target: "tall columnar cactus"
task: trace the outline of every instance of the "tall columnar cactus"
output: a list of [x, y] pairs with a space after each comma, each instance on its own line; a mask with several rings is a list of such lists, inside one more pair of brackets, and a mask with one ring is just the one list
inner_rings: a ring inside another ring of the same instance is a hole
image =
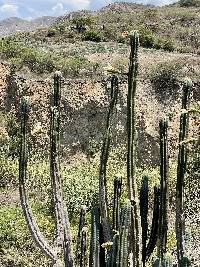
[[20, 149], [19, 172], [19, 186], [21, 202], [24, 213], [28, 226], [33, 237], [36, 243], [46, 255], [50, 257], [53, 261], [55, 267], [63, 266], [59, 258], [62, 251], [64, 251], [65, 267], [73, 267], [73, 257], [72, 253], [71, 240], [70, 227], [69, 223], [67, 210], [63, 202], [61, 181], [59, 157], [60, 137], [60, 111], [61, 89], [61, 74], [57, 72], [54, 76], [54, 91], [53, 104], [51, 110], [51, 130], [50, 137], [51, 141], [50, 160], [50, 171], [52, 187], [53, 201], [55, 216], [56, 226], [55, 243], [53, 248], [50, 247], [41, 233], [33, 217], [30, 207], [28, 203], [26, 190], [25, 185], [27, 173], [27, 132], [28, 110], [28, 105], [26, 100], [22, 98], [21, 109], [22, 116], [21, 123], [21, 144]]
[[85, 226], [85, 218], [86, 210], [87, 210], [86, 206], [82, 205], [81, 208], [80, 214], [79, 225], [78, 234], [76, 246], [76, 264], [78, 265], [80, 262], [81, 252], [82, 254], [81, 249], [81, 245], [82, 235], [82, 231]]
[[81, 239], [80, 246], [81, 244], [80, 249], [80, 257], [79, 266], [82, 267], [86, 267], [87, 265], [87, 231], [86, 227], [83, 227], [81, 231]]
[[154, 186], [154, 201], [153, 214], [151, 228], [150, 235], [146, 250], [146, 260], [148, 260], [148, 259], [152, 253], [156, 245], [157, 240], [158, 236], [158, 226], [159, 222], [160, 204], [160, 189], [158, 186]]
[[29, 205], [27, 196], [26, 185], [25, 187], [27, 176], [27, 166], [28, 156], [27, 147], [28, 139], [27, 124], [28, 120], [29, 108], [28, 100], [24, 97], [21, 101], [21, 134], [20, 149], [19, 170], [19, 188], [21, 204], [26, 221], [32, 236], [34, 240], [38, 246], [46, 255], [52, 259], [55, 264], [57, 260], [57, 255], [53, 248], [50, 247], [44, 237], [40, 231], [36, 222], [33, 216], [30, 205]]
[[158, 234], [159, 215], [160, 209], [160, 190], [158, 186], [154, 186], [154, 201], [153, 214], [151, 228], [149, 240], [148, 241], [147, 235], [148, 237], [148, 222], [147, 218], [148, 214], [148, 190], [149, 192], [148, 183], [148, 177], [144, 176], [142, 180], [142, 184], [140, 192], [140, 212], [141, 216], [142, 236], [142, 258], [143, 266], [145, 266], [146, 262], [152, 253], [156, 245]]
[[147, 221], [148, 213], [148, 194], [149, 190], [148, 185], [148, 177], [146, 176], [144, 176], [142, 180], [142, 183], [140, 191], [140, 214], [141, 218], [142, 234], [142, 258], [143, 266], [145, 266], [146, 258], [146, 249], [147, 243], [148, 225], [148, 219]]
[[135, 32], [130, 34], [130, 44], [131, 48], [129, 68], [128, 77], [128, 85], [127, 108], [127, 133], [128, 137], [127, 168], [127, 180], [128, 192], [129, 198], [133, 206], [133, 219], [131, 233], [132, 236], [131, 241], [131, 253], [134, 255], [133, 264], [134, 267], [139, 267], [140, 265], [141, 259], [140, 255], [141, 251], [140, 246], [140, 221], [139, 216], [138, 197], [136, 179], [135, 175], [136, 157], [136, 135], [135, 116], [136, 118], [135, 101], [136, 91], [138, 71], [138, 58], [139, 40], [139, 36], [137, 32]]
[[114, 181], [114, 197], [113, 214], [113, 223], [112, 227], [113, 231], [118, 231], [119, 227], [120, 219], [120, 204], [119, 202], [121, 194], [122, 180], [122, 178], [120, 177], [116, 177]]
[[161, 260], [161, 263], [164, 259], [164, 255], [166, 252], [167, 235], [168, 225], [168, 174], [168, 142], [167, 138], [168, 138], [167, 132], [168, 126], [168, 122], [165, 120], [161, 120], [160, 123], [160, 156], [161, 160], [160, 165], [160, 178], [161, 176], [160, 185], [160, 208], [159, 225], [158, 246], [158, 256]]
[[90, 248], [89, 267], [100, 267], [100, 247], [101, 243], [100, 238], [101, 240], [100, 234], [101, 236], [100, 216], [100, 213], [99, 208], [93, 208], [91, 212], [91, 231]]
[[193, 85], [191, 79], [186, 79], [183, 85], [182, 109], [180, 120], [179, 145], [178, 162], [177, 171], [176, 194], [176, 230], [177, 248], [178, 266], [180, 267], [181, 265], [181, 260], [184, 256], [184, 181], [186, 169], [187, 159], [187, 143], [183, 141], [185, 141], [187, 137], [188, 131], [188, 119], [189, 119], [187, 111], [189, 105], [190, 93], [191, 89]]
[[129, 266], [128, 265], [129, 254], [128, 247], [129, 242], [130, 234], [129, 236], [131, 223], [132, 218], [131, 218], [133, 206], [132, 207], [131, 202], [132, 201], [128, 200], [122, 212], [121, 220], [120, 237], [119, 256], [119, 267]]
[[111, 240], [111, 231], [109, 221], [108, 207], [107, 188], [106, 175], [107, 163], [109, 155], [110, 144], [111, 140], [111, 129], [113, 118], [115, 111], [115, 107], [117, 102], [118, 92], [118, 78], [115, 76], [113, 76], [111, 82], [111, 99], [109, 107], [109, 109], [107, 117], [106, 130], [103, 142], [100, 161], [99, 180], [99, 204], [101, 213], [101, 217], [103, 229], [104, 239], [105, 242]]

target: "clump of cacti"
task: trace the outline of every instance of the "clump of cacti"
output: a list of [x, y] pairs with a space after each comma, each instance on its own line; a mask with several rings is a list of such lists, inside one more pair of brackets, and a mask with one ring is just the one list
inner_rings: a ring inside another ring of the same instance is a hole
[[[35, 221], [28, 203], [26, 188], [27, 166], [28, 156], [27, 152], [28, 140], [28, 133], [27, 129], [29, 109], [28, 99], [23, 98], [21, 102], [21, 141], [19, 167], [19, 188], [22, 208], [30, 231], [36, 243], [40, 248], [52, 261], [55, 267], [84, 267], [88, 266], [93, 267], [138, 267], [145, 267], [157, 244], [157, 257], [153, 262], [153, 267], [173, 267], [172, 255], [168, 255], [166, 247], [167, 241], [168, 219], [168, 138], [167, 133], [168, 125], [167, 120], [160, 120], [160, 185], [154, 186], [153, 216], [150, 230], [148, 225], [149, 203], [149, 180], [148, 176], [143, 177], [138, 201], [136, 177], [136, 153], [135, 98], [137, 86], [139, 37], [137, 32], [129, 34], [131, 48], [128, 78], [127, 111], [127, 189], [128, 199], [122, 209], [120, 203], [122, 184], [122, 177], [116, 177], [114, 181], [114, 189], [112, 219], [111, 225], [107, 189], [106, 173], [112, 135], [113, 120], [115, 115], [119, 88], [117, 76], [113, 76], [111, 80], [111, 93], [104, 138], [101, 152], [99, 174], [99, 206], [91, 208], [90, 247], [88, 254], [88, 234], [85, 217], [88, 209], [83, 205], [81, 208], [75, 259], [72, 250], [72, 242], [69, 219], [66, 206], [63, 199], [62, 190], [62, 180], [60, 170], [60, 150], [61, 106], [61, 74], [57, 71], [54, 76], [54, 90], [51, 108], [50, 143], [50, 171], [54, 214], [56, 227], [54, 245], [50, 246], [40, 231]], [[187, 154], [185, 139], [188, 131], [188, 115], [187, 111], [189, 98], [189, 94], [192, 84], [188, 80], [183, 87], [182, 113], [180, 123], [179, 150], [177, 174], [176, 215], [176, 230], [177, 244], [178, 266], [183, 267], [190, 266], [190, 262], [184, 255], [183, 241], [184, 237], [183, 204], [183, 193]]]

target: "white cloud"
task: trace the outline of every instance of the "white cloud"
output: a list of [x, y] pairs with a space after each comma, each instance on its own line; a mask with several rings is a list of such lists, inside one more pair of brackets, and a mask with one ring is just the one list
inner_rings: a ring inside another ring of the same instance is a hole
[[0, 6], [0, 18], [3, 19], [9, 17], [15, 17], [19, 16], [18, 7], [19, 6], [10, 3], [6, 3]]
[[62, 3], [57, 3], [56, 5], [52, 7], [52, 10], [51, 15], [54, 16], [59, 16], [64, 14], [65, 12], [64, 7]]
[[68, 5], [69, 4], [73, 6], [75, 6], [73, 7], [80, 10], [81, 9], [85, 9], [89, 8], [90, 4], [90, 0], [74, 0], [72, 1], [67, 0], [63, 1], [63, 2]]

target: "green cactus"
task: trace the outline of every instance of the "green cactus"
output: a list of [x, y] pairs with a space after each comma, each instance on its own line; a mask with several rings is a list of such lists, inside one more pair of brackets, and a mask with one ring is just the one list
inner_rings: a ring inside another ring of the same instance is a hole
[[167, 234], [168, 226], [168, 175], [168, 141], [167, 143], [168, 134], [167, 136], [168, 122], [165, 120], [161, 120], [159, 126], [160, 124], [160, 156], [161, 160], [160, 165], [160, 174], [161, 178], [160, 183], [160, 209], [159, 224], [158, 245], [158, 258], [160, 258], [162, 262], [164, 258], [164, 254], [166, 253]]
[[160, 188], [157, 186], [155, 186], [154, 189], [154, 199], [153, 216], [151, 226], [151, 230], [149, 239], [146, 250], [146, 260], [148, 260], [148, 259], [152, 253], [156, 245], [157, 240], [158, 236], [158, 226], [159, 222], [160, 204]]
[[187, 257], [183, 257], [182, 259], [181, 257], [180, 263], [180, 267], [190, 267], [191, 266], [191, 262], [190, 261]]
[[175, 266], [173, 264], [173, 259], [172, 255], [168, 254], [170, 255], [165, 254], [163, 260], [160, 259], [162, 258], [155, 258], [157, 259], [153, 262], [152, 267], [171, 267]]
[[100, 229], [100, 213], [99, 208], [93, 208], [91, 212], [91, 234], [90, 247], [90, 251], [89, 266], [92, 267], [100, 267]]
[[51, 122], [50, 139], [51, 143], [50, 148], [50, 170], [53, 201], [53, 205], [55, 217], [56, 229], [54, 247], [50, 246], [45, 238], [40, 231], [32, 213], [28, 200], [25, 184], [27, 175], [27, 132], [28, 110], [28, 105], [27, 100], [23, 97], [21, 104], [21, 114], [22, 112], [21, 129], [20, 155], [19, 164], [19, 187], [21, 203], [25, 218], [31, 234], [35, 242], [42, 251], [44, 253], [53, 261], [53, 266], [57, 267], [62, 264], [59, 258], [64, 251], [64, 263], [66, 267], [73, 267], [73, 257], [71, 239], [70, 227], [67, 210], [63, 200], [62, 191], [62, 184], [60, 172], [60, 164], [59, 160], [60, 150], [60, 111], [61, 89], [61, 74], [57, 71], [54, 76], [54, 91], [51, 112]]
[[80, 262], [79, 266], [82, 267], [86, 267], [87, 265], [87, 230], [84, 226], [81, 231], [80, 250]]
[[191, 90], [193, 85], [191, 79], [186, 79], [183, 85], [182, 112], [180, 118], [180, 123], [179, 142], [179, 146], [178, 161], [177, 170], [176, 193], [176, 230], [177, 248], [178, 266], [180, 267], [181, 261], [181, 260], [184, 256], [184, 200], [184, 182], [186, 169], [187, 159], [187, 143], [184, 142], [187, 137], [188, 133], [188, 126], [189, 114], [187, 111], [189, 106], [189, 102]]
[[121, 177], [116, 177], [114, 181], [114, 197], [113, 214], [113, 223], [112, 227], [113, 231], [118, 231], [119, 227], [120, 219], [120, 209], [119, 200], [121, 195], [122, 179]]
[[119, 233], [116, 233], [113, 238], [113, 243], [111, 255], [111, 263], [110, 267], [118, 267], [119, 265], [119, 240], [120, 242], [119, 237]]
[[82, 235], [82, 231], [85, 225], [85, 216], [87, 208], [87, 207], [83, 205], [82, 207], [81, 205], [80, 217], [79, 222], [79, 226], [77, 239], [76, 248], [76, 264], [78, 265], [80, 263], [81, 251], [81, 243]]
[[148, 177], [146, 176], [144, 176], [142, 180], [142, 183], [140, 191], [140, 214], [141, 218], [142, 234], [142, 258], [143, 266], [145, 266], [146, 258], [146, 250], [147, 242], [148, 224], [147, 218], [148, 214], [148, 190], [149, 192], [148, 185]]
[[132, 220], [131, 216], [133, 207], [132, 207], [130, 199], [129, 201], [128, 199], [122, 212], [121, 221], [120, 235], [119, 254], [119, 267], [124, 267], [128, 266], [128, 255], [129, 257], [128, 248], [128, 239], [130, 231], [131, 221]]
[[101, 213], [101, 217], [103, 229], [104, 238], [105, 242], [110, 241], [111, 239], [111, 230], [109, 222], [108, 204], [107, 193], [107, 184], [106, 177], [107, 163], [109, 155], [110, 144], [111, 140], [111, 128], [116, 106], [118, 95], [118, 78], [115, 76], [113, 76], [111, 82], [111, 99], [108, 112], [106, 126], [106, 130], [103, 142], [100, 161], [99, 178], [99, 204]]
[[144, 176], [142, 180], [142, 184], [140, 192], [140, 212], [141, 216], [142, 234], [142, 246], [143, 244], [142, 251], [142, 258], [143, 266], [145, 266], [145, 264], [148, 259], [152, 253], [156, 245], [156, 243], [158, 235], [158, 223], [159, 219], [160, 203], [160, 191], [159, 187], [155, 186], [154, 189], [154, 202], [153, 215], [151, 228], [149, 240], [147, 245], [148, 224], [147, 220], [148, 212], [148, 190], [149, 192], [148, 185], [148, 177]]
[[135, 107], [135, 99], [137, 83], [138, 69], [138, 58], [139, 40], [139, 36], [137, 32], [135, 32], [130, 34], [130, 45], [131, 49], [130, 56], [129, 68], [128, 77], [128, 85], [127, 108], [127, 136], [128, 141], [127, 162], [127, 186], [129, 199], [130, 199], [133, 206], [133, 213], [132, 217], [133, 219], [131, 232], [131, 236], [130, 253], [135, 256], [133, 259], [135, 267], [139, 267], [141, 262], [140, 249], [140, 223], [139, 216], [138, 197], [136, 179], [135, 175], [136, 157], [136, 135], [135, 118], [136, 114]]

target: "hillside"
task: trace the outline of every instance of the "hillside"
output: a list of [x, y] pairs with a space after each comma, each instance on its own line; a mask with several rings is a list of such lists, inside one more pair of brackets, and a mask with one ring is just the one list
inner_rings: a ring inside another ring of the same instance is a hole
[[98, 42], [103, 41], [109, 41], [124, 42], [121, 32], [133, 30], [138, 30], [140, 34], [140, 41], [142, 46], [148, 48], [163, 49], [169, 51], [178, 51], [182, 53], [199, 53], [200, 41], [200, 7], [174, 5], [159, 7], [142, 5], [127, 3], [114, 3], [97, 11], [83, 11], [71, 13], [57, 19], [55, 23], [48, 29], [34, 33], [31, 33], [24, 36], [16, 36], [16, 39], [24, 40], [24, 41], [28, 40], [32, 43], [37, 42], [42, 42], [47, 45], [52, 43], [61, 44], [70, 42], [71, 43], [78, 41], [85, 41], [89, 40]]
[[29, 21], [15, 17], [11, 17], [0, 21], [0, 37], [7, 36], [18, 32], [22, 32], [33, 31], [39, 28], [43, 28], [48, 27], [56, 20], [54, 17], [47, 16], [43, 16], [30, 21]]

